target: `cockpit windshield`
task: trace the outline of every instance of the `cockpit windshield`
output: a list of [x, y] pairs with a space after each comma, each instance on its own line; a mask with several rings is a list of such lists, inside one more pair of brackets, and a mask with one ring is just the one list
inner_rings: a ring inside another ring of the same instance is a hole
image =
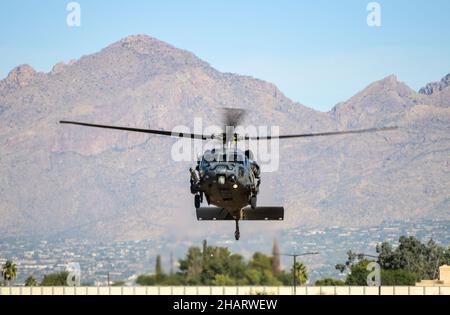
[[224, 162], [241, 164], [243, 165], [246, 161], [246, 156], [242, 153], [238, 151], [218, 151], [214, 150], [212, 151], [208, 151], [204, 154], [202, 162], [206, 164], [215, 163], [219, 163]]

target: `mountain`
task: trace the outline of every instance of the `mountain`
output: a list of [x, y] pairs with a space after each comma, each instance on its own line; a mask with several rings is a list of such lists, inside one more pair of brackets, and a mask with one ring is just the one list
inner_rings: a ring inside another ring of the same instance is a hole
[[[195, 221], [192, 196], [189, 191], [189, 168], [194, 162], [175, 162], [170, 158], [172, 146], [177, 140], [145, 135], [58, 125], [61, 119], [171, 130], [177, 126], [194, 127], [194, 117], [202, 118], [203, 128], [220, 122], [219, 107], [239, 107], [249, 110], [246, 123], [258, 126], [279, 126], [282, 133], [310, 132], [393, 125], [399, 125], [401, 130], [388, 133], [288, 141], [280, 144], [280, 166], [278, 172], [263, 174], [261, 204], [285, 204], [287, 220], [274, 228], [282, 228], [301, 225], [371, 225], [394, 219], [409, 220], [450, 218], [450, 190], [449, 133], [450, 129], [449, 86], [429, 95], [415, 92], [392, 76], [372, 84], [356, 95], [327, 113], [319, 112], [288, 99], [275, 85], [250, 77], [220, 72], [191, 53], [144, 35], [137, 35], [125, 38], [92, 55], [84, 56], [67, 64], [59, 63], [48, 73], [36, 72], [30, 65], [22, 65], [12, 70], [0, 84], [0, 146], [2, 154], [0, 161], [0, 235], [23, 237], [73, 237], [110, 240], [133, 240], [158, 237], [166, 233], [189, 235], [193, 233], [205, 235], [234, 229], [226, 223], [202, 224]], [[246, 225], [248, 235], [268, 228], [266, 223]]]
[[419, 93], [421, 94], [430, 95], [437, 93], [447, 88], [450, 84], [450, 74], [448, 74], [438, 82], [432, 82], [428, 84], [424, 87], [420, 89]]
[[442, 80], [438, 82], [433, 82], [428, 84], [418, 92], [430, 96], [431, 96], [433, 104], [437, 106], [446, 107], [450, 107], [450, 88], [449, 90], [450, 82], [450, 72]]

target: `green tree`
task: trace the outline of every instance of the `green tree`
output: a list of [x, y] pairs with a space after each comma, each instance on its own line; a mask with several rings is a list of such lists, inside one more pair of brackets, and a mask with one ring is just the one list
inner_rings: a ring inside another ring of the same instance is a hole
[[337, 264], [335, 268], [338, 270], [342, 273], [346, 272], [345, 271], [350, 269], [352, 265], [353, 265], [359, 261], [364, 259], [364, 255], [355, 253], [351, 250], [347, 252], [347, 259], [345, 263], [343, 264]]
[[203, 268], [202, 264], [203, 260], [202, 251], [197, 247], [191, 247], [188, 251], [186, 258], [179, 260], [180, 272], [184, 275], [186, 279], [186, 283], [190, 285], [201, 285], [201, 275]]
[[181, 274], [177, 273], [172, 275], [166, 276], [166, 277], [161, 285], [172, 286], [187, 285], [186, 280]]
[[203, 262], [201, 274], [201, 283], [204, 285], [208, 285], [212, 284], [215, 280], [217, 275], [225, 275], [232, 279], [235, 275], [240, 273], [240, 267], [239, 265], [242, 260], [239, 255], [232, 255], [230, 251], [226, 248], [216, 247], [206, 247], [202, 250], [204, 251], [203, 258]]
[[445, 264], [450, 264], [450, 257], [446, 248], [439, 246], [432, 239], [426, 243], [420, 242], [416, 237], [408, 237], [402, 236], [399, 240], [399, 245], [394, 249], [389, 243], [385, 242], [377, 246], [377, 252], [379, 256], [379, 262], [383, 270], [405, 270], [412, 274], [416, 274], [416, 280], [429, 279], [433, 279], [437, 276], [439, 266]]
[[204, 265], [206, 265], [208, 260], [208, 255], [211, 253], [209, 253], [207, 240], [204, 240], [202, 244], [203, 245], [202, 248], [203, 264]]
[[38, 286], [38, 282], [37, 281], [34, 277], [30, 275], [25, 281], [25, 286], [27, 287], [31, 287]]
[[246, 268], [246, 277], [249, 284], [254, 285], [258, 285], [277, 286], [283, 284], [278, 277], [280, 275], [274, 274], [273, 269], [273, 258], [257, 251], [253, 256]]
[[[376, 249], [378, 254], [377, 263], [379, 263], [381, 270], [381, 281], [382, 285], [413, 285], [418, 281], [425, 279], [435, 279], [438, 273], [439, 266], [445, 264], [450, 264], [450, 252], [445, 248], [436, 244], [433, 240], [423, 243], [415, 237], [409, 237], [403, 236], [399, 238], [398, 246], [394, 247], [389, 242], [384, 242], [378, 245]], [[346, 282], [347, 285], [366, 285], [369, 272], [365, 269], [370, 261], [365, 259], [364, 255], [349, 251], [347, 261], [343, 264], [336, 265], [336, 269], [342, 272], [348, 271]]]
[[125, 286], [125, 282], [120, 280], [118, 281], [113, 282], [112, 286], [115, 287], [121, 287]]
[[[303, 262], [296, 262], [295, 266], [293, 266], [295, 269], [296, 283], [300, 285], [305, 285], [308, 279], [308, 272], [306, 266]], [[294, 269], [293, 269], [291, 271], [294, 275]]]
[[12, 261], [11, 260], [7, 260], [3, 266], [1, 271], [2, 277], [6, 285], [10, 285], [13, 280], [17, 277], [17, 268], [16, 264]]
[[287, 286], [291, 286], [293, 283], [293, 276], [292, 272], [280, 271], [276, 276], [278, 280], [279, 280], [281, 284]]
[[381, 270], [381, 281], [382, 285], [387, 286], [414, 286], [416, 283], [417, 275], [406, 270], [398, 269], [396, 270]]
[[358, 262], [351, 265], [350, 268], [350, 272], [347, 277], [345, 283], [350, 286], [366, 286], [367, 284], [367, 279], [369, 275], [370, 271], [367, 270], [367, 267], [370, 262], [370, 261], [364, 259], [364, 260]]
[[271, 270], [272, 270], [272, 259], [268, 256], [259, 252], [258, 252], [253, 255], [252, 259], [249, 264], [251, 268], [254, 268], [260, 271]]
[[248, 284], [251, 285], [259, 285], [261, 282], [261, 273], [257, 270], [252, 268], [248, 268], [245, 272], [245, 279], [246, 279]]
[[234, 279], [227, 275], [217, 274], [215, 277], [215, 278], [212, 283], [213, 285], [218, 286], [232, 286], [236, 285], [236, 283]]
[[[208, 246], [207, 242], [204, 240], [202, 248], [196, 247], [189, 248], [184, 258], [179, 260], [179, 268], [178, 272], [172, 275], [167, 275], [161, 270], [161, 274], [147, 275], [139, 275], [136, 280], [136, 284], [149, 286], [158, 285], [208, 285], [256, 285], [275, 286], [292, 283], [292, 273], [281, 271], [274, 267], [273, 257], [258, 252], [257, 251], [247, 263], [241, 255], [231, 253], [228, 248]], [[300, 264], [298, 272], [298, 283], [305, 283], [307, 278], [307, 272], [305, 266]]]
[[144, 286], [153, 286], [158, 284], [156, 280], [156, 279], [155, 275], [139, 275], [136, 280], [135, 282], [139, 285]]
[[[408, 286], [415, 285], [417, 277], [417, 275], [413, 273], [403, 269], [381, 269], [380, 275], [381, 283], [382, 285], [395, 286]], [[363, 286], [367, 285], [367, 278], [370, 272], [367, 268], [368, 265], [371, 261], [365, 259], [358, 261], [353, 261], [349, 266], [349, 272], [346, 279], [345, 284], [352, 286]]]
[[67, 271], [53, 273], [45, 275], [40, 285], [43, 286], [67, 286], [67, 278], [69, 274]]
[[274, 275], [278, 275], [281, 271], [280, 252], [278, 241], [275, 237], [273, 241], [272, 254], [272, 272]]
[[367, 278], [370, 272], [367, 269], [368, 264], [372, 261], [367, 260], [363, 254], [357, 254], [350, 250], [347, 253], [347, 261], [343, 264], [337, 264], [335, 268], [342, 273], [347, 272], [347, 276], [345, 282], [346, 285], [355, 286], [363, 286], [367, 285]]
[[234, 254], [230, 256], [227, 265], [228, 270], [229, 268], [229, 274], [232, 278], [237, 279], [237, 284], [241, 285], [245, 285], [249, 283], [247, 281], [245, 278], [245, 271], [247, 267], [243, 257], [238, 254]]
[[158, 275], [162, 275], [163, 273], [161, 262], [161, 256], [159, 255], [157, 255], [156, 259], [155, 270], [155, 274]]
[[326, 279], [321, 279], [316, 281], [315, 284], [317, 286], [343, 286], [345, 285], [345, 281], [340, 280], [336, 279], [328, 278], [324, 278]]

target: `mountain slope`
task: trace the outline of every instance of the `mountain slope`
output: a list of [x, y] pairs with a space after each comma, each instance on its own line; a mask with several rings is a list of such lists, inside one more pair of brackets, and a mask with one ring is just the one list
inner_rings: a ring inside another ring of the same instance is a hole
[[450, 73], [443, 78], [438, 82], [433, 82], [428, 84], [423, 88], [419, 92], [419, 93], [430, 96], [432, 104], [437, 106], [446, 107], [450, 107]]
[[421, 88], [419, 91], [420, 94], [431, 95], [439, 92], [450, 86], [450, 74], [447, 74], [446, 76], [441, 79], [441, 81], [428, 83], [425, 87]]
[[[136, 134], [62, 126], [56, 122], [63, 119], [132, 126], [171, 129], [180, 125], [193, 128], [195, 116], [203, 119], [203, 128], [220, 122], [217, 107], [243, 107], [250, 111], [246, 123], [257, 125], [279, 125], [282, 133], [305, 132], [399, 124], [403, 129], [393, 133], [282, 142], [279, 172], [263, 174], [261, 204], [286, 204], [288, 220], [281, 227], [303, 224], [335, 225], [371, 224], [391, 219], [417, 220], [424, 217], [448, 218], [450, 182], [449, 149], [449, 121], [448, 96], [424, 95], [415, 92], [392, 76], [373, 84], [329, 113], [321, 113], [289, 100], [274, 85], [254, 78], [219, 72], [192, 54], [147, 36], [139, 35], [128, 37], [98, 52], [67, 64], [57, 64], [50, 73], [39, 73], [26, 65], [14, 69], [0, 84], [0, 145], [1, 149], [0, 206], [0, 231], [3, 236], [64, 236], [123, 240], [153, 237], [172, 231], [179, 233], [213, 233], [221, 229], [231, 229], [225, 224], [202, 226], [195, 222], [192, 198], [188, 186], [188, 162], [175, 162], [170, 159], [171, 149], [176, 140]], [[268, 226], [255, 224], [255, 231]]]

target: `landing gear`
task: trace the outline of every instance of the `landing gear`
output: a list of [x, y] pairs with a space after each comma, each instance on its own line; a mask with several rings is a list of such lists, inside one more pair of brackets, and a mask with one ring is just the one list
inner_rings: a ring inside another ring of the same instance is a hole
[[190, 172], [191, 176], [190, 181], [190, 189], [192, 194], [196, 194], [199, 190], [199, 187], [198, 187], [200, 180], [198, 175], [196, 171], [195, 171], [191, 168], [190, 167]]
[[256, 196], [252, 196], [250, 199], [250, 203], [251, 207], [253, 210], [256, 209], [257, 205], [257, 198]]
[[239, 220], [234, 221], [236, 222], [235, 238], [237, 242], [240, 238], [239, 224]]
[[194, 199], [195, 207], [197, 209], [199, 209], [201, 206], [201, 197], [198, 193], [197, 196], [196, 194]]

